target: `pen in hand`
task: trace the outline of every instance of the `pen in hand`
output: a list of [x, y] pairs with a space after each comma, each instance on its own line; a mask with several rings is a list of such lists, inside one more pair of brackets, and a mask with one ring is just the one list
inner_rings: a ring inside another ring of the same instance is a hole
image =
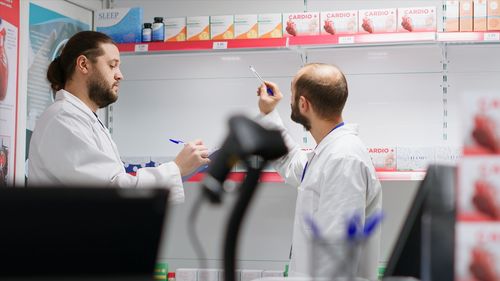
[[274, 94], [272, 90], [273, 89], [268, 88], [266, 84], [265, 83], [265, 82], [261, 76], [260, 76], [252, 65], [249, 66], [250, 69], [258, 80], [263, 84], [266, 85], [266, 89], [268, 94], [272, 96], [274, 96]]
[[185, 142], [181, 140], [171, 139], [170, 137], [169, 141], [176, 144], [184, 144]]

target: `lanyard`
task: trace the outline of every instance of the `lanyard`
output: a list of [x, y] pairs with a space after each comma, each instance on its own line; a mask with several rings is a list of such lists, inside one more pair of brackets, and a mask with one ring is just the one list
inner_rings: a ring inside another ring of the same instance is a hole
[[[311, 162], [314, 157], [315, 154], [313, 154], [313, 155], [309, 161], [307, 162], [306, 163], [305, 168], [304, 166], [303, 172], [301, 178], [301, 184], [303, 180], [304, 179], [309, 162]], [[342, 122], [338, 124], [326, 135], [328, 135], [336, 129], [343, 126], [344, 124], [344, 122]]]

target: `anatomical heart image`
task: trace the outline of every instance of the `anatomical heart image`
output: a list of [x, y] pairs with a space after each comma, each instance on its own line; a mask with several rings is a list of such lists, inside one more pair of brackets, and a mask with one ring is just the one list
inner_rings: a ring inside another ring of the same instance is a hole
[[500, 154], [500, 93], [464, 93], [461, 100], [462, 124], [462, 133], [464, 140], [464, 154]]
[[[5, 41], [7, 33], [5, 28], [1, 27], [1, 25], [0, 26], [0, 101], [4, 100], [7, 94], [8, 78], [8, 61], [6, 52], [5, 47]], [[1, 23], [1, 19], [0, 18], [0, 23]]]

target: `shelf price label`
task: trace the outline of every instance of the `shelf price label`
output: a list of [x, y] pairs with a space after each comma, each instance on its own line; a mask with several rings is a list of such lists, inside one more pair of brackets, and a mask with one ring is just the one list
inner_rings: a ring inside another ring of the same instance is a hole
[[492, 33], [484, 33], [484, 41], [500, 41], [500, 33], [494, 32]]
[[355, 42], [355, 37], [353, 36], [342, 36], [338, 38], [338, 43], [341, 44], [354, 44]]
[[136, 44], [135, 47], [134, 51], [137, 52], [147, 52], [148, 50], [148, 44]]
[[227, 49], [227, 45], [228, 45], [227, 41], [222, 41], [224, 42], [213, 42], [213, 47], [211, 48], [216, 49]]

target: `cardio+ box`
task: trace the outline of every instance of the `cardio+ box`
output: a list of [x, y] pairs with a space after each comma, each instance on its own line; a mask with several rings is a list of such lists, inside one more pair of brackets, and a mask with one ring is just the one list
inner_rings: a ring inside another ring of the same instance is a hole
[[379, 33], [396, 32], [397, 16], [397, 9], [371, 9], [369, 10], [359, 10], [358, 29], [360, 33]]
[[321, 21], [320, 30], [320, 34], [354, 34], [358, 32], [358, 10], [350, 10], [348, 11], [326, 11], [320, 13], [320, 23]]
[[409, 8], [398, 8], [398, 21], [397, 32], [437, 32], [436, 7], [411, 7]]

